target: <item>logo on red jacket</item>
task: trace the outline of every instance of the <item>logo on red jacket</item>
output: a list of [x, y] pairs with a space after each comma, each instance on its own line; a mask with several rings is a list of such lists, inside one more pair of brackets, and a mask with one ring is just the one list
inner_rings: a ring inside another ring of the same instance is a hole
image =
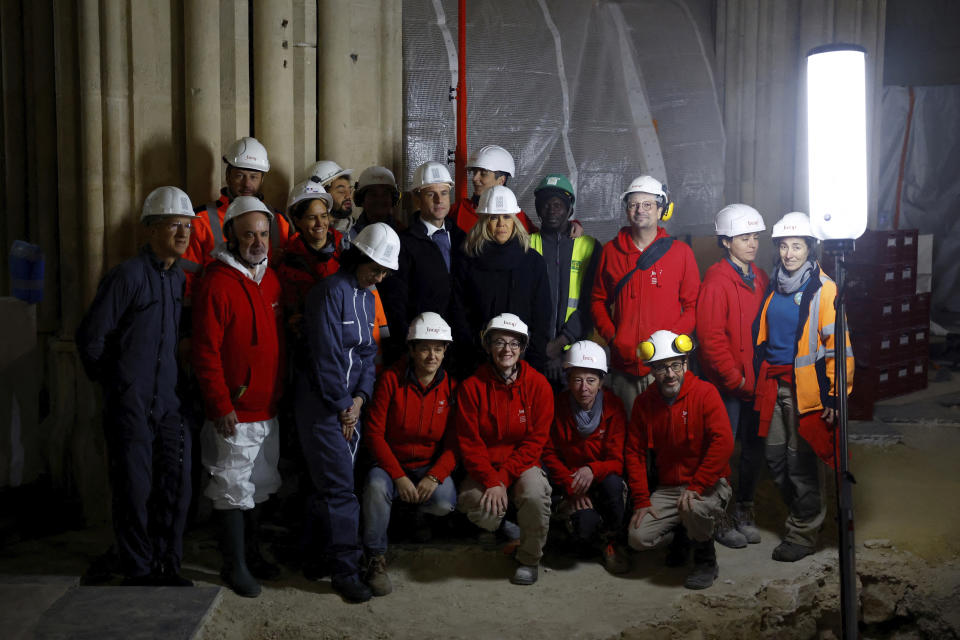
[[688, 424], [688, 412], [685, 408], [683, 411], [682, 409], [681, 415], [683, 422], [685, 426]]
[[525, 410], [524, 408], [520, 408], [518, 412], [518, 419], [520, 423], [525, 423], [527, 419], [526, 420]]
[[446, 401], [444, 400], [439, 400], [438, 403], [437, 410], [437, 414], [441, 414], [445, 411], [446, 407]]
[[650, 275], [650, 284], [652, 285], [656, 285], [658, 284], [658, 280], [656, 270], [651, 270]]

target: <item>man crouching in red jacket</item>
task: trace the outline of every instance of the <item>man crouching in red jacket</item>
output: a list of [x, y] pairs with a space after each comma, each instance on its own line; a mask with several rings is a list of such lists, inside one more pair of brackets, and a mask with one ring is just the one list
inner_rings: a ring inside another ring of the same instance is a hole
[[[693, 347], [690, 337], [660, 330], [639, 346], [640, 354], [652, 373], [655, 383], [636, 399], [628, 428], [625, 463], [634, 511], [628, 531], [628, 545], [637, 550], [650, 550], [669, 544], [667, 566], [681, 566], [686, 564], [691, 539], [694, 550], [694, 568], [685, 579], [684, 586], [691, 589], [703, 589], [712, 585], [718, 574], [713, 536], [715, 527], [731, 498], [732, 490], [726, 479], [730, 473], [728, 464], [734, 445], [728, 417], [716, 388], [687, 371], [687, 354]], [[651, 496], [648, 485], [646, 461], [648, 451], [654, 451], [658, 486]]]

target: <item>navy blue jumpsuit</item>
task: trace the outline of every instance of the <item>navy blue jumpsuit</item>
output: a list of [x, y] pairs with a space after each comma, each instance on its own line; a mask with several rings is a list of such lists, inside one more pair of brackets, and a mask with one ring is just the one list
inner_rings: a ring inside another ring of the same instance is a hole
[[104, 385], [104, 428], [110, 463], [115, 539], [125, 576], [140, 577], [163, 570], [178, 573], [182, 557], [182, 539], [190, 497], [190, 433], [184, 424], [176, 391], [178, 330], [185, 280], [183, 271], [176, 264], [166, 271], [147, 245], [137, 256], [113, 268], [101, 281], [95, 298], [78, 328], [76, 339], [79, 355], [90, 378]]
[[306, 298], [304, 324], [309, 346], [308, 354], [300, 359], [295, 411], [300, 441], [315, 489], [314, 495], [308, 500], [306, 536], [312, 562], [318, 552], [329, 561], [332, 576], [354, 576], [359, 570], [361, 551], [359, 536], [359, 504], [354, 491], [354, 464], [360, 438], [359, 421], [350, 443], [343, 437], [338, 413], [351, 407], [355, 396], [363, 396], [365, 404], [373, 394], [377, 346], [372, 333], [375, 327], [373, 293], [359, 287], [355, 275], [341, 271], [315, 284]]

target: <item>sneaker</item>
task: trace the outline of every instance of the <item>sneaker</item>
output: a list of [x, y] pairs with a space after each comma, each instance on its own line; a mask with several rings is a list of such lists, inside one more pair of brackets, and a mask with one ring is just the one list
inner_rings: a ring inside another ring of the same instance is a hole
[[734, 507], [733, 520], [735, 528], [744, 536], [749, 544], [757, 544], [761, 542], [761, 535], [755, 523], [753, 510], [752, 506], [750, 506], [739, 503]]
[[616, 544], [611, 542], [607, 544], [603, 551], [603, 559], [606, 570], [612, 574], [617, 575], [627, 573], [630, 569], [630, 563], [624, 551]]
[[334, 576], [331, 581], [332, 588], [348, 602], [358, 603], [365, 602], [371, 599], [372, 595], [371, 589], [363, 583], [358, 575], [354, 574], [345, 576]]
[[713, 537], [715, 541], [727, 547], [735, 549], [743, 548], [747, 547], [748, 542], [745, 536], [733, 526], [731, 518], [725, 513], [721, 513], [717, 523], [717, 527]]
[[386, 560], [384, 554], [379, 554], [371, 557], [369, 561], [366, 573], [364, 577], [364, 582], [369, 586], [371, 591], [374, 596], [384, 596], [390, 594], [393, 589], [392, 583], [386, 570]]
[[538, 565], [527, 565], [519, 564], [510, 580], [514, 585], [532, 585], [538, 580]]
[[773, 560], [784, 562], [794, 562], [799, 560], [814, 553], [815, 548], [786, 541], [783, 541], [775, 548], [772, 554]]

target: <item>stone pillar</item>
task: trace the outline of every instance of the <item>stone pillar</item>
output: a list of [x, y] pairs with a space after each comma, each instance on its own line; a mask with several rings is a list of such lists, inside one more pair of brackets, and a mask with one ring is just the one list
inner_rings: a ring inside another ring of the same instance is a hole
[[293, 70], [293, 53], [291, 47], [293, 29], [290, 21], [293, 15], [292, 0], [274, 0], [270, 2], [254, 2], [253, 40], [254, 72], [254, 135], [266, 146], [270, 160], [270, 171], [264, 182], [263, 190], [266, 202], [278, 208], [284, 208], [289, 190], [292, 185], [294, 149]]
[[216, 194], [222, 181], [223, 170], [221, 159], [223, 145], [221, 139], [221, 69], [220, 6], [218, 2], [206, 1], [184, 2], [185, 100], [186, 147], [186, 190], [196, 205], [206, 202]]

